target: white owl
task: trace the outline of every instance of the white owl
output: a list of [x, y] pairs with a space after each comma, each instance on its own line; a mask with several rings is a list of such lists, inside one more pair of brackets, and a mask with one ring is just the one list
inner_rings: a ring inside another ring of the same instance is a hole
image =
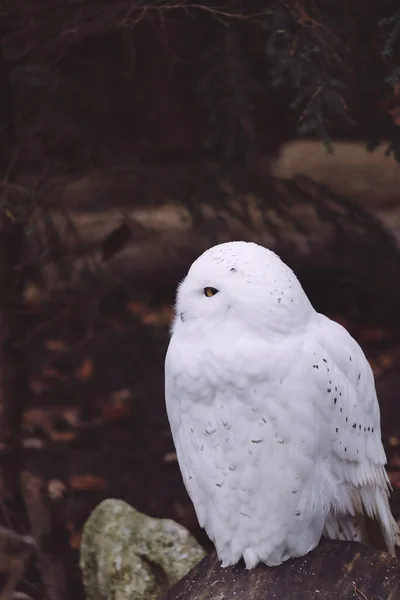
[[292, 557], [305, 555], [318, 544], [323, 533], [327, 538], [367, 541], [366, 519], [378, 522], [387, 550], [394, 555], [400, 532], [388, 505], [389, 483], [385, 469], [386, 457], [381, 440], [380, 415], [372, 371], [360, 347], [344, 328], [314, 310], [294, 273], [272, 252], [254, 243], [232, 242], [213, 247], [196, 259], [178, 290], [175, 317], [165, 365], [165, 386], [167, 410], [182, 476], [200, 523], [214, 543], [223, 566], [236, 564], [243, 556], [247, 569], [261, 561], [273, 567]]

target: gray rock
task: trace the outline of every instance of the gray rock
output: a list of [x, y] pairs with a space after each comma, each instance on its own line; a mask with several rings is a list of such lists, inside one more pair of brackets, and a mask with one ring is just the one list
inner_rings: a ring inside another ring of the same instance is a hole
[[123, 501], [108, 499], [99, 504], [94, 510], [85, 525], [81, 547], [80, 563], [88, 600], [155, 600], [171, 586], [180, 579], [205, 556], [205, 551], [185, 528], [171, 520], [151, 518], [137, 511]]

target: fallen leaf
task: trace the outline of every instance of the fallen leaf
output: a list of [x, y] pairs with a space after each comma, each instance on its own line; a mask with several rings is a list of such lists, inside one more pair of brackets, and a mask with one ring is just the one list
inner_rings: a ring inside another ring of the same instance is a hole
[[81, 531], [74, 531], [70, 534], [69, 538], [69, 542], [70, 544], [73, 549], [79, 549], [81, 545], [82, 538], [83, 532]]
[[66, 487], [64, 483], [60, 480], [53, 479], [48, 481], [48, 490], [49, 496], [51, 500], [57, 500], [63, 497], [66, 491]]
[[22, 439], [22, 444], [23, 448], [30, 449], [36, 449], [38, 450], [44, 448], [45, 444], [44, 441], [39, 438], [31, 437], [32, 438], [27, 437], [27, 438]]
[[148, 308], [141, 302], [132, 300], [127, 303], [126, 308], [130, 313], [136, 316], [140, 317], [148, 311]]
[[79, 380], [80, 381], [85, 381], [89, 379], [93, 374], [94, 368], [94, 364], [92, 359], [90, 358], [86, 358], [76, 370], [75, 373], [75, 378]]
[[385, 370], [386, 370], [390, 369], [393, 365], [394, 359], [392, 354], [387, 353], [383, 353], [378, 356], [377, 360], [380, 366]]
[[166, 306], [156, 311], [150, 311], [142, 317], [143, 323], [147, 325], [157, 326], [161, 326], [170, 324], [172, 320], [173, 316], [173, 310], [171, 306]]
[[54, 424], [60, 419], [64, 420], [73, 427], [77, 419], [77, 409], [62, 405], [50, 407], [38, 407], [27, 409], [23, 414], [23, 429], [28, 433], [37, 428], [43, 431], [54, 441], [62, 443], [68, 443], [77, 439], [77, 433], [73, 430], [57, 430]]
[[177, 462], [177, 456], [176, 452], [169, 452], [164, 455], [164, 462], [168, 463], [172, 463]]
[[102, 417], [106, 420], [117, 420], [122, 418], [131, 414], [132, 410], [132, 405], [133, 395], [132, 390], [125, 388], [120, 390], [119, 390], [112, 393], [109, 399], [101, 403], [101, 411]]
[[173, 307], [168, 304], [156, 310], [151, 309], [141, 302], [133, 300], [127, 303], [126, 307], [129, 312], [139, 318], [146, 325], [156, 326], [169, 325], [173, 317]]
[[399, 438], [395, 436], [391, 436], [388, 440], [388, 445], [391, 447], [396, 447], [400, 445], [400, 438]]
[[52, 430], [50, 433], [51, 439], [56, 442], [63, 443], [68, 443], [76, 440], [78, 436], [76, 432], [74, 431], [63, 432], [59, 432]]
[[44, 345], [45, 349], [51, 352], [63, 352], [68, 351], [69, 347], [63, 340], [61, 340], [47, 339]]
[[41, 303], [44, 297], [44, 291], [37, 285], [31, 281], [26, 284], [23, 290], [22, 295], [23, 303], [29, 306], [36, 306]]
[[107, 488], [107, 484], [105, 480], [101, 477], [89, 474], [81, 474], [79, 475], [71, 475], [69, 478], [69, 484], [72, 489], [76, 491], [94, 491], [103, 490]]

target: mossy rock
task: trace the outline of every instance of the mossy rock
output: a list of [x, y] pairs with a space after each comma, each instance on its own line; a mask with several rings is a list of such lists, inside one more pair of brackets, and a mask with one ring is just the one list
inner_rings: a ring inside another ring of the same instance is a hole
[[94, 510], [85, 525], [81, 547], [80, 564], [83, 574], [84, 583], [88, 600], [155, 600], [171, 586], [180, 579], [205, 556], [205, 552], [193, 537], [185, 528], [171, 520], [151, 518], [139, 512], [123, 501], [108, 499], [99, 504]]

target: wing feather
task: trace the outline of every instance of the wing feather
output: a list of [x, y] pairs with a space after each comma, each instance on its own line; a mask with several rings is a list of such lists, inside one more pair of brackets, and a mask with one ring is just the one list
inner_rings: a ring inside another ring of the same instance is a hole
[[[338, 499], [334, 511], [336, 515], [336, 522], [346, 539], [355, 539], [362, 534], [363, 527], [355, 526], [346, 527], [346, 514], [355, 515], [364, 513], [370, 518], [378, 521], [388, 550], [393, 554], [395, 545], [399, 540], [399, 529], [391, 513], [388, 500], [389, 496], [390, 484], [385, 468], [386, 457], [381, 438], [380, 413], [372, 370], [361, 348], [343, 327], [319, 314], [314, 331], [315, 338], [320, 349], [322, 360], [319, 364], [318, 383], [326, 386], [320, 402], [330, 402], [330, 410], [332, 442], [332, 469], [342, 483], [339, 487]], [[329, 522], [325, 531], [331, 538], [333, 517], [329, 517]], [[333, 527], [333, 531], [337, 533], [338, 527]]]

